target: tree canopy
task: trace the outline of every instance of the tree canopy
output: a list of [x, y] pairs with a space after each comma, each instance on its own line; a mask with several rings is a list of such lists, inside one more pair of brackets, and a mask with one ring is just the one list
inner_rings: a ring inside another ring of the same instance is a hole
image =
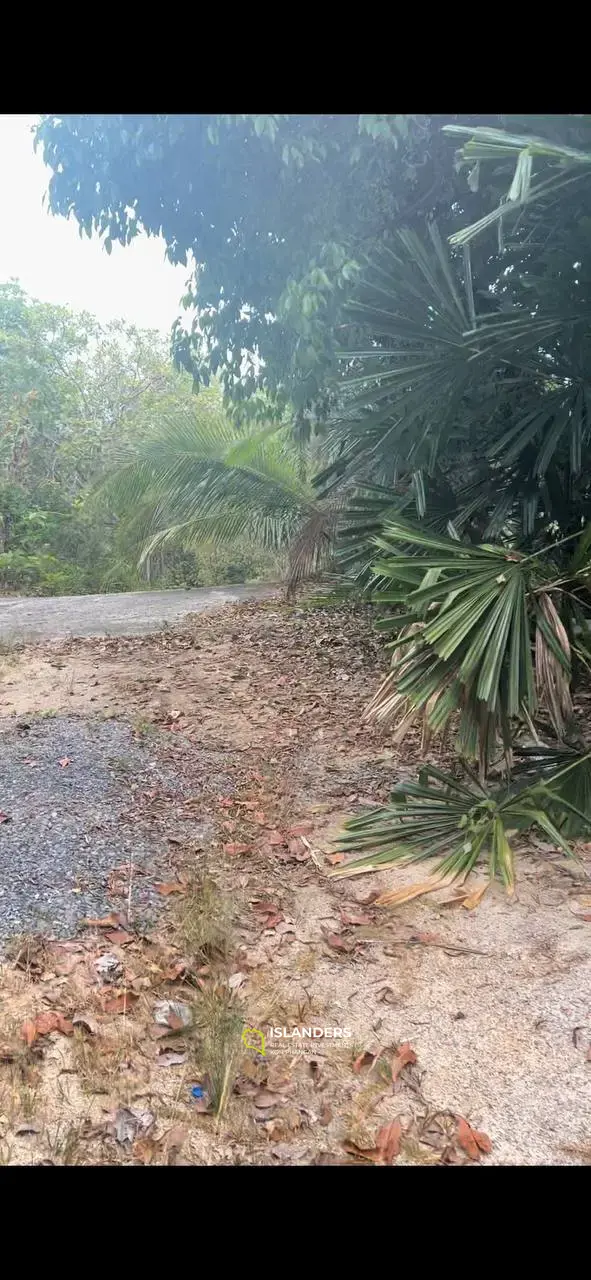
[[[52, 172], [49, 193], [52, 211], [77, 218], [81, 233], [102, 235], [107, 252], [114, 240], [126, 244], [142, 230], [164, 236], [170, 261], [191, 267], [185, 304], [194, 310], [193, 320], [177, 327], [174, 344], [177, 359], [202, 383], [218, 376], [228, 400], [243, 411], [268, 417], [271, 401], [280, 413], [289, 401], [300, 412], [327, 413], [332, 383], [339, 370], [336, 347], [355, 339], [343, 325], [343, 309], [361, 265], [401, 227], [423, 228], [426, 218], [437, 218], [443, 234], [488, 209], [486, 198], [458, 179], [453, 167], [453, 144], [442, 132], [443, 123], [460, 117], [385, 115], [68, 115], [43, 117], [36, 136]], [[481, 118], [498, 124], [500, 117]]]

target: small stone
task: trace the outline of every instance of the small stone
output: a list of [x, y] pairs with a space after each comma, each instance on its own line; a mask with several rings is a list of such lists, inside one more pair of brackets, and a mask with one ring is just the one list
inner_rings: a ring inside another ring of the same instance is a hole
[[117, 957], [110, 953], [105, 953], [99, 957], [95, 962], [95, 967], [102, 981], [108, 983], [112, 982], [122, 974], [123, 970], [123, 966]]
[[172, 1001], [161, 1001], [156, 1004], [154, 1010], [154, 1019], [156, 1023], [163, 1026], [174, 1027], [175, 1022], [178, 1020], [182, 1026], [190, 1026], [192, 1019], [190, 1006], [183, 1002], [170, 1000]]

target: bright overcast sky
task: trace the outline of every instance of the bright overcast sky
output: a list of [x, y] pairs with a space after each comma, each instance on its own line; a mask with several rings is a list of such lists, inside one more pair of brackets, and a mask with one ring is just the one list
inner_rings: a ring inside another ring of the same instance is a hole
[[119, 317], [139, 326], [167, 332], [181, 309], [179, 303], [188, 273], [184, 267], [174, 267], [165, 261], [163, 241], [139, 235], [128, 247], [115, 244], [109, 257], [97, 239], [80, 238], [76, 221], [52, 216], [41, 203], [51, 174], [42, 159], [41, 151], [34, 153], [31, 129], [37, 116], [0, 114], [0, 172], [5, 176], [0, 206], [0, 283], [16, 277], [28, 294], [42, 301], [64, 304], [94, 313], [102, 323]]

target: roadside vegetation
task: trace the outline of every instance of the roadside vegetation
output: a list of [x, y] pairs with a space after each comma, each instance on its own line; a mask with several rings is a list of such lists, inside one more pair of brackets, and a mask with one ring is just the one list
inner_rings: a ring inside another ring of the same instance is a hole
[[30, 299], [14, 281], [0, 286], [0, 594], [59, 595], [205, 585], [279, 576], [282, 569], [281, 557], [240, 536], [221, 542], [203, 541], [198, 553], [188, 546], [164, 547], [140, 561], [142, 512], [116, 501], [102, 488], [102, 480], [171, 414], [183, 414], [197, 407], [189, 375], [172, 368], [167, 343], [159, 334], [119, 323], [102, 326], [91, 316]]
[[[591, 765], [576, 696], [589, 668], [591, 532], [590, 416], [588, 342], [591, 146], [591, 117], [263, 116], [75, 116], [43, 118], [36, 137], [53, 172], [49, 194], [54, 212], [75, 214], [85, 232], [126, 243], [141, 229], [164, 233], [170, 258], [194, 270], [186, 300], [196, 318], [173, 334], [175, 358], [202, 390], [195, 407], [146, 433], [111, 491], [137, 508], [136, 534], [144, 518], [142, 564], [157, 550], [199, 546], [205, 537], [248, 537], [267, 550], [289, 551], [291, 587], [322, 567], [341, 572], [341, 587], [361, 591], [376, 607], [393, 650], [392, 668], [368, 708], [368, 716], [391, 722], [396, 743], [419, 720], [425, 740], [445, 733], [453, 743], [459, 764], [453, 775], [431, 771], [397, 789], [388, 805], [353, 820], [344, 844], [365, 857], [338, 875], [439, 852], [440, 868], [424, 887], [467, 875], [480, 860], [513, 891], [513, 835], [537, 829], [569, 853], [568, 837], [587, 831], [591, 815]], [[223, 390], [223, 411], [204, 412], [214, 383]]]

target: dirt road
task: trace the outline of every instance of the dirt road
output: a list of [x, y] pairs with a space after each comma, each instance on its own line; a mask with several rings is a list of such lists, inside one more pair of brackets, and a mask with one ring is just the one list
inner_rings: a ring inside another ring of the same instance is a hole
[[[440, 1164], [485, 1160], [501, 1165], [589, 1164], [591, 1157], [590, 1049], [591, 925], [587, 918], [591, 850], [582, 844], [578, 864], [548, 843], [519, 849], [516, 892], [509, 898], [481, 866], [464, 890], [486, 889], [477, 908], [469, 907], [461, 886], [390, 909], [377, 905], [375, 894], [423, 880], [433, 864], [395, 867], [352, 880], [330, 879], [344, 818], [386, 799], [395, 781], [414, 776], [420, 764], [441, 765], [440, 745], [425, 756], [419, 729], [410, 732], [402, 750], [393, 750], [390, 726], [367, 724], [362, 713], [389, 660], [364, 611], [284, 608], [248, 602], [148, 636], [56, 640], [0, 655], [0, 941], [9, 947], [0, 969], [0, 1164], [174, 1163], [167, 1144], [182, 1143], [181, 1162], [198, 1165], [367, 1163]], [[271, 1019], [282, 1027], [344, 1030], [303, 1045], [267, 1045], [268, 1061], [243, 1042], [240, 1026], [265, 1029]], [[222, 1126], [194, 1102], [223, 1096]]]
[[173, 623], [189, 613], [196, 613], [238, 601], [263, 599], [273, 595], [277, 588], [271, 585], [229, 585], [224, 587], [42, 598], [38, 597], [22, 597], [0, 598], [0, 640], [27, 641], [42, 638], [58, 638], [70, 635], [81, 637], [94, 635], [143, 634], [159, 629], [164, 622]]

